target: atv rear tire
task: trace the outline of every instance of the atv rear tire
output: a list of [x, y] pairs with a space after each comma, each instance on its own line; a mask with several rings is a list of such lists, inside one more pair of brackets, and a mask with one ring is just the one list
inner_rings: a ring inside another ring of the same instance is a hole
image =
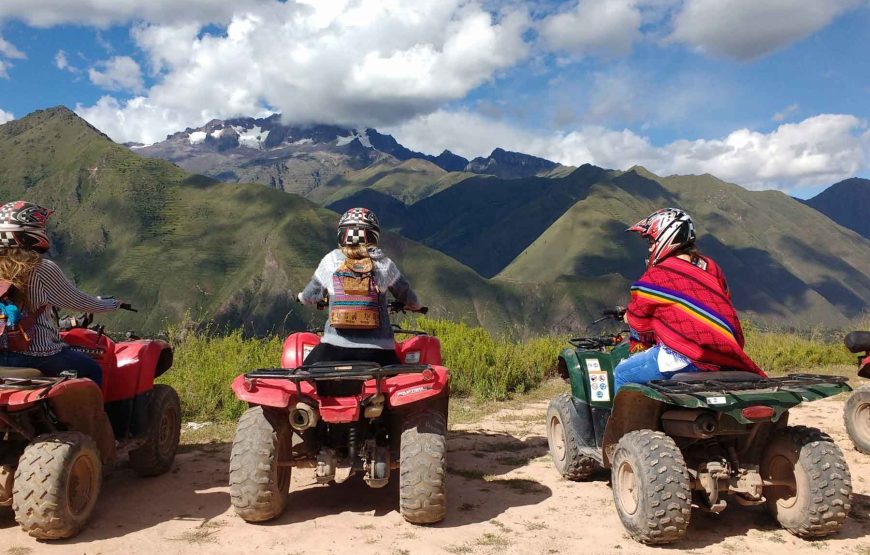
[[768, 510], [787, 531], [801, 538], [820, 538], [838, 531], [847, 517], [850, 507], [851, 483], [850, 474], [842, 452], [829, 436], [817, 429], [803, 426], [793, 426], [779, 431], [772, 439], [762, 457], [760, 469], [763, 480], [780, 481], [780, 485], [766, 486], [764, 490]]
[[137, 474], [144, 477], [148, 477], [160, 475], [168, 471], [174, 460], [180, 438], [181, 418], [181, 410], [179, 398], [174, 389], [168, 385], [156, 384], [150, 394], [149, 407], [149, 420], [145, 443], [130, 453], [130, 465]]
[[443, 520], [446, 515], [446, 433], [447, 429], [446, 416], [443, 411], [432, 409], [423, 409], [409, 414], [403, 417], [400, 450], [400, 511], [405, 520], [413, 524], [431, 524]]
[[855, 390], [846, 402], [844, 413], [844, 419], [846, 430], [854, 445], [856, 450], [865, 454], [870, 454], [870, 385], [865, 385]]
[[685, 535], [691, 516], [691, 500], [690, 479], [684, 458], [671, 437], [660, 432], [649, 430], [640, 430], [627, 433], [619, 440], [612, 461], [612, 490], [617, 511], [623, 524], [633, 539], [645, 544], [665, 544], [674, 542]]
[[229, 477], [231, 501], [236, 513], [247, 522], [260, 522], [270, 520], [280, 516], [286, 506], [289, 494], [291, 471], [290, 461], [292, 448], [289, 424], [286, 414], [270, 411], [260, 406], [253, 406], [244, 413], [238, 423], [231, 452]]
[[64, 539], [76, 535], [89, 519], [98, 498], [102, 479], [102, 463], [96, 444], [89, 436], [79, 432], [58, 432], [38, 436], [25, 449], [20, 459], [15, 475], [13, 489], [13, 509], [17, 520], [25, 532], [38, 539]]
[[570, 395], [563, 393], [554, 398], [549, 405], [547, 413], [547, 436], [550, 455], [557, 470], [565, 479], [576, 481], [587, 479], [600, 467], [595, 460], [580, 453], [581, 442], [577, 434], [578, 427], [575, 422], [579, 417]]

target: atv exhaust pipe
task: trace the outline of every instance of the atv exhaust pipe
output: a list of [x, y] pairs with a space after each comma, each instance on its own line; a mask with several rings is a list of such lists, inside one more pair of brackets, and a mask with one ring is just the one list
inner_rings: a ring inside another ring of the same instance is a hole
[[693, 410], [670, 410], [663, 413], [661, 417], [662, 426], [665, 433], [672, 436], [693, 438], [698, 439], [706, 439], [714, 436], [718, 429], [718, 423], [716, 418], [712, 413]]
[[319, 415], [317, 410], [309, 404], [304, 402], [298, 402], [293, 410], [289, 414], [289, 421], [292, 428], [297, 431], [300, 432], [312, 427], [316, 426], [319, 420]]

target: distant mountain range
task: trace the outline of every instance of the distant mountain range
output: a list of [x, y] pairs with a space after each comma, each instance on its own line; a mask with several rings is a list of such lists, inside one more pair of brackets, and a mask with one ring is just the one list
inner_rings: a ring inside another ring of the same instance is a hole
[[[696, 217], [702, 249], [718, 260], [727, 273], [737, 307], [757, 322], [803, 327], [845, 325], [870, 309], [870, 240], [838, 224], [814, 208], [775, 191], [752, 192], [709, 175], [659, 177], [638, 166], [625, 172], [584, 165], [576, 169], [498, 149], [489, 157], [451, 166], [449, 153], [438, 160], [405, 149], [390, 136], [327, 126], [285, 127], [270, 118], [220, 121], [172, 135], [164, 142], [131, 150], [116, 144], [65, 108], [52, 108], [0, 126], [0, 194], [5, 198], [28, 198], [58, 209], [52, 224], [54, 255], [87, 290], [112, 292], [143, 307], [139, 316], [113, 315], [107, 320], [118, 328], [133, 326], [156, 330], [186, 314], [257, 332], [297, 328], [322, 320], [323, 315], [294, 305], [291, 294], [305, 283], [322, 255], [334, 245], [335, 211], [362, 204], [377, 211], [386, 229], [383, 244], [436, 314], [503, 331], [579, 330], [602, 307], [626, 302], [628, 285], [642, 273], [645, 245], [624, 229], [659, 206], [681, 205]], [[280, 187], [224, 182], [188, 172], [166, 161], [136, 156], [149, 149], [150, 156], [163, 154], [240, 174], [280, 166]], [[831, 190], [829, 205], [858, 204], [852, 185]], [[312, 167], [322, 178], [313, 181]]]
[[369, 128], [360, 130], [327, 125], [291, 126], [282, 124], [278, 114], [266, 118], [242, 118], [211, 121], [199, 128], [190, 128], [168, 136], [164, 141], [145, 146], [133, 143], [126, 144], [139, 155], [171, 161], [185, 170], [228, 182], [254, 182], [317, 199], [333, 196], [331, 190], [348, 173], [364, 169], [375, 163], [397, 164], [410, 160], [424, 160], [446, 172], [465, 172], [514, 178], [544, 175], [563, 166], [534, 156], [497, 149], [489, 156], [468, 160], [447, 150], [436, 156], [429, 155], [407, 149], [390, 136]]

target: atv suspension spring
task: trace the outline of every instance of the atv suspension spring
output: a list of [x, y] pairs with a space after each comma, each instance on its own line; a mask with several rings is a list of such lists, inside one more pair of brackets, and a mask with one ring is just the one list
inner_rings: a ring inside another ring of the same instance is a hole
[[357, 468], [361, 467], [361, 461], [358, 460], [357, 451], [357, 443], [358, 423], [352, 423], [348, 429], [348, 454], [352, 468]]

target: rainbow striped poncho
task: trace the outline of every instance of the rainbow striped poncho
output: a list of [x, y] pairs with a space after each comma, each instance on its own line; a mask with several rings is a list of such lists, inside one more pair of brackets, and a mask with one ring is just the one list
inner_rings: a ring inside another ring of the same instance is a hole
[[627, 317], [629, 325], [647, 342], [662, 344], [690, 359], [698, 368], [708, 371], [727, 369], [753, 372], [762, 375], [766, 374], [743, 352], [744, 337], [737, 314], [730, 300], [730, 294], [722, 271], [710, 258], [702, 257], [699, 265], [674, 257], [669, 257], [648, 269], [640, 279], [632, 285]]

